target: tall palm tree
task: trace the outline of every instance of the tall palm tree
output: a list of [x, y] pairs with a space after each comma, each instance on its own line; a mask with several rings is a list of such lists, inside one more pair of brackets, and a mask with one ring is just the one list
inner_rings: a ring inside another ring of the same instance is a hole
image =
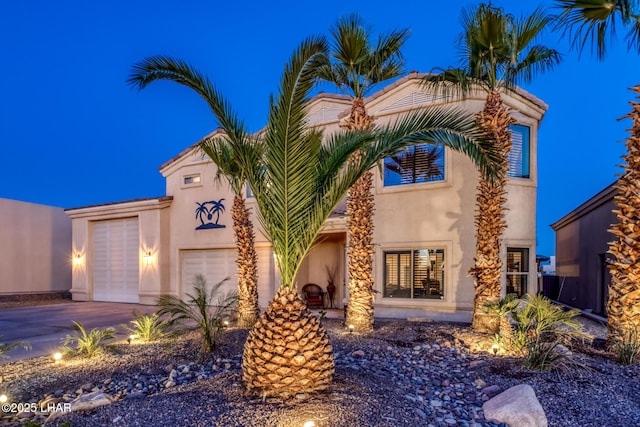
[[[634, 100], [631, 113], [624, 117], [632, 120], [631, 134], [626, 141], [627, 152], [624, 156], [623, 172], [616, 185], [618, 192], [615, 198], [617, 223], [609, 230], [617, 237], [610, 243], [609, 251], [615, 258], [610, 265], [611, 277], [607, 305], [608, 327], [608, 340], [611, 345], [640, 330], [640, 249], [640, 234], [637, 227], [640, 222], [640, 143], [640, 102]], [[568, 32], [574, 47], [581, 53], [590, 40], [592, 49], [595, 47], [599, 60], [605, 58], [607, 42], [614, 38], [616, 23], [628, 27], [627, 35], [628, 49], [640, 53], [640, 6], [638, 1], [626, 0], [557, 0], [556, 4], [561, 10], [558, 27]], [[640, 84], [631, 89], [640, 95]]]
[[484, 109], [476, 115], [476, 120], [487, 136], [493, 138], [497, 149], [501, 154], [498, 178], [493, 179], [481, 176], [477, 191], [475, 220], [476, 228], [476, 255], [470, 273], [474, 278], [475, 293], [472, 325], [475, 330], [482, 332], [495, 332], [496, 326], [486, 309], [488, 305], [498, 303], [500, 299], [503, 264], [500, 254], [503, 234], [506, 224], [504, 217], [509, 153], [512, 147], [512, 138], [509, 126], [515, 123], [502, 99], [501, 92], [513, 90], [520, 81], [528, 82], [538, 73], [548, 70], [559, 62], [560, 57], [558, 51], [533, 43], [553, 18], [539, 8], [530, 15], [517, 18], [490, 4], [481, 4], [472, 8], [463, 9], [462, 20], [463, 31], [458, 39], [461, 47], [462, 65], [458, 68], [450, 68], [437, 75], [425, 77], [425, 83], [429, 86], [434, 86], [444, 92], [450, 91], [465, 96], [474, 90], [484, 90], [487, 94]]
[[[234, 194], [232, 213], [233, 226], [237, 252], [236, 259], [238, 270], [238, 301], [239, 327], [251, 327], [257, 320], [259, 313], [257, 275], [257, 253], [255, 247], [255, 234], [243, 193], [243, 187], [246, 181], [246, 175], [230, 147], [230, 141], [234, 140], [236, 144], [242, 144], [246, 149], [255, 151], [255, 155], [259, 157], [261, 148], [255, 137], [246, 132], [243, 123], [219, 121], [222, 132], [205, 139], [199, 144], [201, 150], [208, 155], [217, 166], [217, 179], [219, 183], [222, 177], [226, 178]], [[153, 82], [160, 80], [173, 81], [193, 89], [206, 101], [216, 116], [219, 108], [227, 108], [217, 103], [217, 95], [209, 80], [203, 77], [192, 67], [182, 61], [162, 56], [148, 58], [134, 66], [128, 82], [136, 88], [143, 89]], [[221, 141], [214, 143], [213, 139]]]
[[[312, 247], [324, 222], [351, 186], [377, 162], [413, 144], [437, 142], [467, 154], [485, 171], [493, 170], [498, 158], [470, 118], [459, 109], [434, 109], [409, 116], [390, 126], [362, 131], [348, 131], [329, 136], [324, 142], [322, 133], [310, 129], [307, 122], [307, 108], [319, 65], [327, 57], [328, 45], [324, 38], [309, 38], [297, 49], [286, 66], [279, 90], [271, 99], [267, 125], [259, 135], [264, 151], [260, 155], [245, 142], [251, 138], [229, 104], [207, 79], [179, 60], [148, 60], [162, 68], [189, 70], [193, 77], [203, 82], [217, 120], [230, 136], [225, 140], [214, 138], [209, 141], [216, 150], [219, 145], [228, 144], [253, 190], [258, 207], [258, 216], [272, 245], [281, 278], [281, 284], [275, 296], [249, 333], [243, 353], [243, 381], [250, 392], [266, 396], [292, 397], [297, 394], [325, 389], [331, 381], [334, 371], [333, 353], [327, 334], [318, 318], [312, 315], [296, 291], [295, 278], [303, 260]], [[362, 153], [356, 160], [349, 160], [357, 149]]]
[[[332, 36], [330, 62], [321, 67], [319, 75], [321, 79], [331, 83], [352, 97], [352, 106], [345, 128], [351, 130], [366, 130], [372, 126], [374, 118], [367, 114], [364, 98], [377, 84], [402, 75], [404, 63], [400, 50], [408, 38], [409, 31], [405, 29], [391, 32], [387, 35], [378, 37], [377, 43], [373, 46], [371, 33], [364, 25], [359, 16], [354, 14], [347, 17], [339, 19], [330, 31]], [[356, 332], [369, 331], [373, 329], [373, 258], [374, 252], [372, 243], [374, 200], [371, 190], [374, 175], [368, 170], [349, 191], [347, 199], [348, 231], [348, 250], [349, 298], [346, 316], [347, 324], [353, 325]], [[358, 159], [360, 152], [355, 152], [354, 161]]]

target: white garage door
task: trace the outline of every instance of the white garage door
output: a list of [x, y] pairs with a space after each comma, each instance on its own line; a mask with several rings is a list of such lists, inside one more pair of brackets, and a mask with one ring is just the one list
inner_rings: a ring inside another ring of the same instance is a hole
[[138, 218], [125, 219], [94, 222], [93, 233], [93, 300], [98, 301], [122, 302], [135, 303], [139, 302], [138, 290], [139, 286], [139, 243]]
[[[193, 288], [193, 282], [196, 274], [202, 274], [207, 280], [207, 284], [211, 286], [218, 283], [228, 277], [230, 277], [220, 289], [222, 293], [237, 291], [237, 267], [235, 261], [236, 249], [212, 249], [210, 250], [187, 250], [182, 252], [182, 288], [184, 293], [190, 293]], [[270, 248], [258, 248], [258, 282], [259, 304], [264, 308], [273, 296], [274, 267]]]

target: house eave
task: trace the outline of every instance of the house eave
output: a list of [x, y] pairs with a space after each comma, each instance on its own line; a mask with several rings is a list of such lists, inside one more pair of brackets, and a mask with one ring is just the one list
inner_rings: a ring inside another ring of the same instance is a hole
[[101, 204], [75, 208], [65, 209], [65, 213], [72, 219], [87, 217], [104, 216], [119, 214], [117, 215], [135, 214], [147, 210], [154, 210], [166, 208], [170, 206], [173, 200], [173, 196], [160, 196], [162, 197], [137, 199], [126, 201]]
[[582, 217], [597, 208], [611, 201], [614, 197], [617, 191], [615, 187], [616, 182], [614, 182], [563, 217], [550, 225], [553, 230], [556, 231], [570, 223]]

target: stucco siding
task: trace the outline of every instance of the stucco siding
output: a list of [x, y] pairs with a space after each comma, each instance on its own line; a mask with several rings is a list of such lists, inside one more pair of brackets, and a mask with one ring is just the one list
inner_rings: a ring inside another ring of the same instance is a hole
[[7, 199], [0, 199], [0, 275], [0, 294], [39, 293], [68, 291], [71, 286], [71, 246], [72, 224], [61, 208], [30, 203]]

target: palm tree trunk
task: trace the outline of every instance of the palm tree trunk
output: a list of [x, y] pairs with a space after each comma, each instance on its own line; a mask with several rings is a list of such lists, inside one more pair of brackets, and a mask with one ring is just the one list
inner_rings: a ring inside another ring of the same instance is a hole
[[238, 323], [240, 327], [251, 327], [257, 320], [259, 313], [257, 279], [257, 256], [255, 246], [255, 238], [253, 226], [250, 218], [249, 211], [246, 206], [244, 198], [240, 195], [236, 195], [232, 209], [233, 226], [237, 248], [237, 253], [236, 262], [238, 270], [238, 308], [239, 318]]
[[[610, 268], [612, 278], [609, 287], [609, 292], [607, 305], [608, 327], [608, 340], [610, 344], [629, 336], [633, 330], [640, 330], [640, 102], [631, 101], [632, 111], [625, 117], [632, 120], [631, 134], [626, 142], [627, 153], [623, 157], [625, 162], [623, 175], [619, 179], [616, 186], [618, 192], [615, 199], [618, 223], [613, 225], [610, 231], [617, 238], [610, 244], [609, 251], [615, 258]], [[632, 89], [635, 93], [640, 93], [640, 85]]]
[[[347, 199], [348, 229], [348, 242], [349, 301], [347, 306], [346, 321], [347, 325], [353, 325], [355, 332], [364, 332], [373, 330], [373, 317], [374, 313], [373, 302], [373, 258], [374, 252], [372, 243], [373, 229], [374, 198], [371, 190], [373, 179], [373, 172], [366, 172], [349, 191]], [[373, 119], [368, 115], [362, 98], [355, 98], [346, 128], [350, 130], [365, 130], [372, 125]], [[357, 151], [352, 159], [357, 160], [361, 154]]]
[[326, 389], [332, 378], [335, 371], [332, 349], [326, 331], [317, 317], [312, 315], [294, 289], [281, 285], [279, 290], [264, 313], [260, 316], [250, 333], [244, 347], [242, 372], [244, 381], [248, 391], [264, 397], [275, 396], [287, 399], [292, 398], [301, 393], [307, 393]]
[[508, 127], [515, 122], [504, 106], [499, 92], [495, 91], [488, 95], [485, 105], [484, 110], [476, 115], [478, 123], [485, 133], [493, 138], [498, 149], [502, 155], [502, 161], [498, 168], [498, 176], [491, 180], [481, 177], [477, 192], [475, 221], [476, 227], [476, 250], [475, 263], [469, 272], [474, 278], [475, 293], [472, 326], [476, 331], [492, 333], [497, 332], [498, 325], [492, 321], [492, 315], [486, 311], [487, 304], [495, 304], [499, 302], [501, 294], [501, 284], [503, 265], [500, 254], [502, 235], [506, 227], [506, 222], [504, 218], [508, 164], [508, 156], [512, 146], [511, 132]]

